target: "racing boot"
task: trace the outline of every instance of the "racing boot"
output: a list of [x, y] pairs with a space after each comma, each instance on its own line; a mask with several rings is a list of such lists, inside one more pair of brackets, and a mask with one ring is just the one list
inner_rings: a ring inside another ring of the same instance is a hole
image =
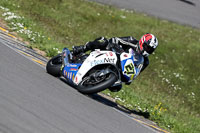
[[109, 87], [109, 90], [112, 92], [117, 92], [121, 90], [122, 86], [121, 84], [113, 87]]
[[73, 55], [77, 55], [86, 51], [86, 47], [83, 45], [79, 45], [81, 46], [75, 46], [71, 47], [74, 49], [72, 51]]

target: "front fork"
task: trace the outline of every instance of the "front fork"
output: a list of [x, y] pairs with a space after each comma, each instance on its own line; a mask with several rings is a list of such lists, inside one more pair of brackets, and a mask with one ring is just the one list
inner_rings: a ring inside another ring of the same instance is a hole
[[72, 60], [72, 55], [70, 51], [66, 48], [64, 48], [62, 52], [62, 64], [65, 66], [70, 63], [71, 58]]
[[60, 70], [62, 76], [63, 74], [63, 69], [66, 65], [70, 63], [70, 58], [72, 58], [72, 56], [70, 52], [67, 48], [63, 48], [62, 55], [62, 61], [61, 72]]

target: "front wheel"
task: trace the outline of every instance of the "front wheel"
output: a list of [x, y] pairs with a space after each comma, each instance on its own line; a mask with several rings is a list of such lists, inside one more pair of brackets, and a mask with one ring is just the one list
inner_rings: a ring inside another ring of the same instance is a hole
[[92, 74], [94, 75], [90, 75], [84, 78], [82, 82], [79, 84], [77, 88], [81, 93], [88, 94], [96, 93], [104, 90], [111, 86], [117, 81], [117, 77], [115, 73], [114, 75], [114, 72], [111, 72], [101, 76], [99, 75], [98, 77], [94, 77], [95, 74], [98, 75], [98, 73], [101, 73], [97, 71]]
[[59, 77], [60, 75], [60, 73], [61, 69], [60, 71], [62, 64], [62, 54], [59, 54], [55, 56], [49, 60], [46, 66], [47, 73], [48, 73], [56, 77]]

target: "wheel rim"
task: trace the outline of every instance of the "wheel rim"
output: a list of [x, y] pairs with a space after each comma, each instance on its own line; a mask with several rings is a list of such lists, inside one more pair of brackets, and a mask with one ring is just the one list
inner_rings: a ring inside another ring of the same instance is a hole
[[96, 85], [107, 79], [109, 74], [104, 75], [95, 77], [94, 75], [98, 75], [100, 71], [96, 71], [92, 76], [88, 76], [84, 78], [81, 84], [82, 86], [87, 87]]
[[55, 65], [59, 65], [62, 64], [62, 56], [60, 56], [51, 61], [51, 64]]

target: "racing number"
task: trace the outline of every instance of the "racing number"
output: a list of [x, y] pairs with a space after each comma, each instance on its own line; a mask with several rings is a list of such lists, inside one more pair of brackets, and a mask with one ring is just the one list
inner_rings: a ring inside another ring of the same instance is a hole
[[135, 74], [134, 67], [133, 63], [131, 63], [125, 66], [126, 72], [128, 74]]

